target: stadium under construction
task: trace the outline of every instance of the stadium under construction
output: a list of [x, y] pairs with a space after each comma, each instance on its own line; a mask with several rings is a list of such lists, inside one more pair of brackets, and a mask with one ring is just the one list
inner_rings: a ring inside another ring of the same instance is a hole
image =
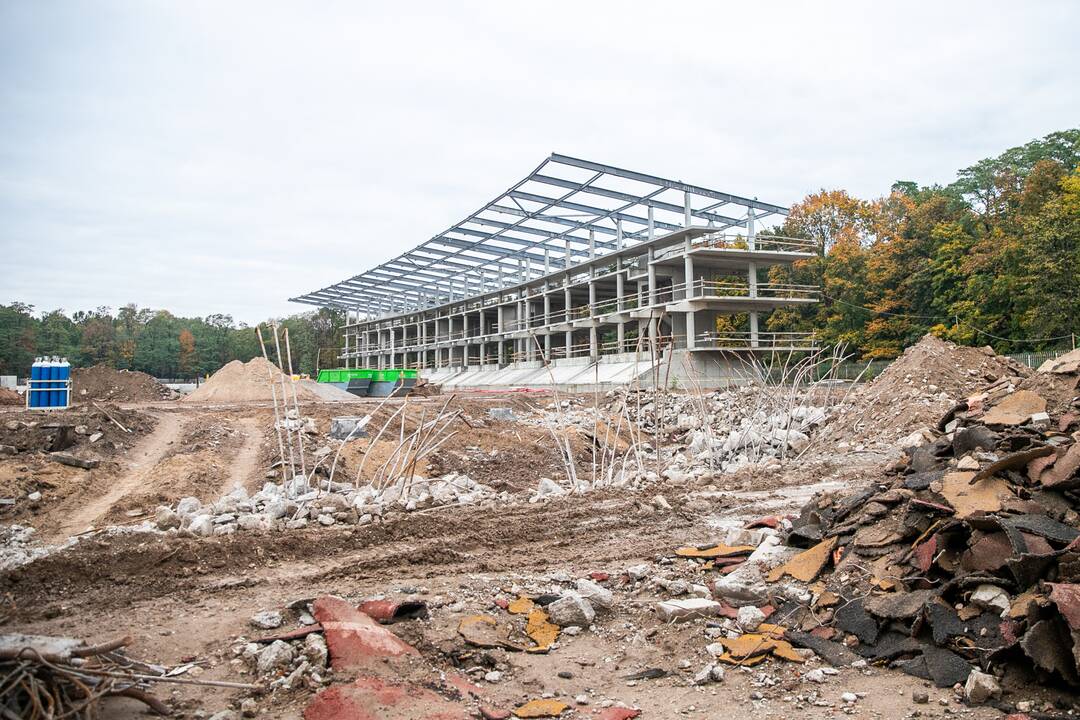
[[570, 387], [617, 384], [647, 378], [662, 361], [672, 378], [712, 386], [728, 380], [746, 355], [811, 350], [814, 342], [810, 334], [765, 332], [767, 316], [778, 308], [818, 302], [818, 287], [769, 282], [768, 268], [812, 257], [815, 249], [811, 241], [761, 233], [758, 228], [779, 224], [788, 211], [785, 207], [698, 186], [553, 153], [529, 175], [464, 220], [396, 258], [326, 288], [291, 299], [295, 302], [342, 309], [347, 313], [345, 343], [340, 356], [344, 368], [418, 368], [429, 381], [449, 387], [501, 387], [557, 384]]

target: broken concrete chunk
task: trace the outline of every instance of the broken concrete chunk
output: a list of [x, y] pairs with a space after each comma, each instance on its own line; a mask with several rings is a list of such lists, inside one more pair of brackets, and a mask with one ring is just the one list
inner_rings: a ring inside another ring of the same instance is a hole
[[990, 610], [999, 615], [1003, 615], [1007, 614], [1011, 606], [1009, 594], [1005, 590], [995, 585], [987, 584], [983, 584], [976, 587], [970, 597], [970, 601], [979, 607]]
[[964, 687], [964, 696], [968, 703], [975, 705], [979, 705], [1000, 697], [1002, 690], [995, 677], [987, 673], [976, 670], [972, 670], [968, 677]]
[[615, 602], [613, 593], [609, 590], [590, 580], [586, 579], [579, 579], [576, 584], [576, 591], [593, 606], [608, 609], [612, 608]]
[[745, 632], [751, 632], [756, 631], [761, 624], [766, 618], [764, 612], [755, 606], [751, 605], [747, 605], [739, 608], [737, 612], [736, 621], [741, 629]]
[[551, 621], [561, 627], [574, 625], [587, 627], [592, 623], [595, 617], [595, 611], [590, 602], [576, 592], [566, 592], [560, 599], [548, 604], [545, 609]]
[[696, 618], [711, 617], [718, 615], [722, 607], [719, 602], [703, 598], [691, 598], [680, 600], [670, 600], [661, 602], [656, 605], [656, 611], [662, 622], [674, 622]]
[[256, 663], [257, 670], [260, 675], [265, 675], [275, 671], [287, 668], [292, 664], [295, 654], [292, 646], [288, 643], [281, 640], [275, 640], [258, 653]]
[[249, 622], [254, 627], [262, 629], [275, 629], [279, 627], [283, 624], [283, 618], [280, 611], [270, 610], [258, 612], [250, 618]]

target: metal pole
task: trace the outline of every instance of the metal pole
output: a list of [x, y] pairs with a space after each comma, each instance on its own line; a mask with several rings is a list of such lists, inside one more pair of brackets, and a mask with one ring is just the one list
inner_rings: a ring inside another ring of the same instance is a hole
[[[287, 326], [284, 331], [287, 357], [289, 370], [290, 382], [292, 389], [293, 402], [298, 421], [300, 417], [300, 411], [296, 387], [296, 383], [293, 379], [293, 366], [291, 358], [291, 347], [289, 337], [289, 331]], [[298, 428], [297, 435], [299, 447], [302, 473], [307, 479], [306, 464], [302, 429]]]
[[273, 375], [268, 358], [264, 341], [261, 332], [261, 328], [257, 325], [256, 330], [263, 357], [267, 364], [268, 377], [272, 393], [272, 397], [275, 419], [275, 427], [279, 449], [279, 457], [284, 469], [285, 457], [284, 444], [282, 439], [280, 419], [278, 408], [276, 392]]
[[286, 389], [284, 373], [281, 369], [283, 366], [281, 349], [276, 322], [271, 325], [274, 335], [279, 371], [279, 378], [281, 385], [283, 407], [285, 408], [285, 428], [290, 460], [290, 471], [295, 477], [295, 461], [291, 431], [289, 423], [287, 404], [288, 393]]

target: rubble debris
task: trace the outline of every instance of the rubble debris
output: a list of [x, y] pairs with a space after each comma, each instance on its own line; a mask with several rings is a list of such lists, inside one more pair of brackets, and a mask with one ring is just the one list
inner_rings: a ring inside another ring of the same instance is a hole
[[[775, 582], [786, 575], [841, 599], [832, 614], [823, 618], [821, 630], [839, 631], [854, 653], [930, 680], [942, 688], [965, 682], [970, 703], [987, 702], [1001, 692], [985, 669], [1022, 658], [1041, 671], [1040, 679], [1080, 686], [1079, 596], [1071, 590], [1080, 576], [1080, 498], [1065, 488], [1080, 487], [1076, 468], [1066, 460], [1080, 445], [1080, 436], [1060, 433], [1056, 417], [1049, 423], [1031, 422], [1048, 405], [1041, 396], [996, 377], [979, 398], [950, 407], [951, 419], [906, 452], [906, 460], [862, 489], [817, 496], [803, 508], [785, 539], [797, 548], [818, 537], [817, 543], [772, 570], [767, 579]], [[816, 634], [788, 632], [785, 637], [824, 656], [839, 646]], [[787, 592], [783, 611], [789, 615], [807, 604]], [[1064, 480], [1047, 474], [1062, 462]]]
[[803, 582], [810, 582], [814, 580], [830, 560], [831, 554], [837, 544], [837, 538], [830, 538], [799, 554], [773, 570], [767, 577], [768, 582], [776, 582], [785, 575], [789, 575], [794, 578]]
[[58, 452], [53, 452], [48, 455], [50, 459], [61, 464], [84, 469], [94, 469], [100, 464], [100, 460], [81, 458], [77, 457], [68, 453]]
[[427, 604], [421, 601], [370, 600], [361, 603], [357, 609], [382, 624], [392, 624], [406, 620], [421, 619], [427, 619], [429, 615]]
[[367, 666], [372, 660], [416, 653], [415, 649], [343, 599], [326, 595], [315, 600], [313, 604], [313, 615], [323, 628], [332, 664], [335, 669]]
[[991, 700], [1001, 696], [1002, 689], [993, 675], [976, 670], [972, 670], [965, 683], [964, 690], [964, 696], [968, 703], [975, 705], [984, 704]]
[[1043, 373], [1068, 374], [1080, 374], [1080, 349], [1074, 349], [1069, 352], [1046, 361], [1038, 368], [1038, 372]]
[[722, 607], [720, 603], [713, 600], [702, 598], [690, 598], [690, 599], [662, 601], [656, 605], [656, 612], [661, 621], [667, 623], [706, 617], [712, 617], [718, 615]]
[[533, 699], [517, 707], [513, 711], [513, 716], [520, 718], [541, 718], [558, 717], [571, 706], [563, 702], [552, 699]]
[[981, 419], [986, 426], [1018, 426], [1024, 424], [1036, 413], [1042, 413], [1046, 411], [1047, 404], [1046, 400], [1032, 391], [1022, 390], [1010, 394], [984, 414]]

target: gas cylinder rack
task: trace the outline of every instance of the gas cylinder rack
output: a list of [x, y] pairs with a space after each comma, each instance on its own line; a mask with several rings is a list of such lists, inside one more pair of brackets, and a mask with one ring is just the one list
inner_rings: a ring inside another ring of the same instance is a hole
[[55, 357], [37, 357], [33, 364], [26, 394], [26, 407], [37, 409], [64, 409], [69, 407], [71, 394], [70, 364], [66, 359]]

